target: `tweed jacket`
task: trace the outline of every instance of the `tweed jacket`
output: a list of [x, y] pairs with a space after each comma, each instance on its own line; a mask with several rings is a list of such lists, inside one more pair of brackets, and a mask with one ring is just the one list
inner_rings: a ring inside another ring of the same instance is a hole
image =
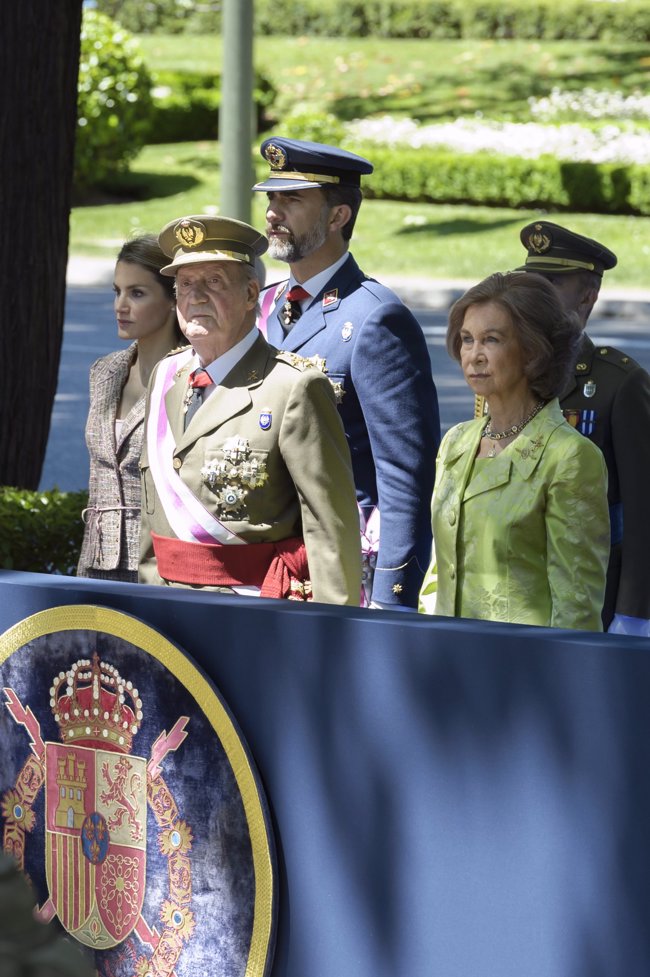
[[90, 458], [89, 498], [83, 542], [77, 572], [81, 576], [97, 576], [128, 580], [136, 579], [139, 553], [140, 515], [140, 483], [139, 460], [142, 443], [145, 400], [144, 396], [136, 403], [123, 422], [119, 438], [115, 437], [115, 418], [122, 392], [137, 351], [137, 344], [133, 343], [126, 349], [114, 352], [94, 362], [90, 370], [90, 404], [85, 434]]
[[[184, 429], [184, 403], [192, 362], [181, 365], [183, 354], [176, 354], [180, 365], [163, 402], [174, 441], [172, 466], [193, 494], [226, 528], [250, 543], [268, 543], [299, 536], [304, 538], [314, 599], [322, 602], [359, 605], [361, 584], [361, 559], [358, 518], [349, 452], [331, 384], [321, 372], [296, 355], [279, 353], [259, 334], [251, 348], [205, 401]], [[147, 583], [165, 583], [158, 574], [150, 533], [174, 538], [152, 471], [147, 432], [141, 460], [143, 499], [140, 579]], [[265, 476], [261, 484], [246, 483], [244, 468], [210, 481], [209, 468], [219, 468], [233, 439], [238, 439], [249, 462], [259, 465]], [[169, 356], [156, 366], [149, 386], [146, 427], [152, 423], [151, 397], [158, 371], [169, 367]]]
[[602, 630], [601, 616], [609, 543], [606, 466], [601, 451], [574, 430], [564, 419], [557, 400], [553, 400], [530, 422], [518, 437], [493, 459], [475, 459], [486, 418], [459, 424], [446, 433], [439, 452], [437, 480], [432, 502], [432, 516], [435, 553], [422, 587], [420, 610], [441, 615], [590, 630]]
[[596, 346], [584, 333], [574, 372], [567, 390], [559, 402], [569, 422], [601, 449], [607, 465], [609, 480], [608, 492], [612, 529], [612, 540], [603, 621], [607, 629], [614, 614], [650, 619], [650, 521], [646, 508], [650, 475], [650, 376], [635, 360], [611, 346]]
[[417, 607], [417, 595], [430, 554], [431, 540], [429, 505], [435, 474], [435, 458], [440, 438], [438, 407], [429, 354], [420, 325], [410, 311], [390, 289], [365, 276], [350, 254], [285, 337], [279, 318], [283, 287], [273, 286], [277, 300], [265, 323], [269, 342], [307, 357], [316, 356], [325, 359], [326, 373], [340, 393], [339, 408], [351, 452], [358, 505], [367, 512], [377, 505], [381, 513], [380, 538], [371, 599], [387, 604]]

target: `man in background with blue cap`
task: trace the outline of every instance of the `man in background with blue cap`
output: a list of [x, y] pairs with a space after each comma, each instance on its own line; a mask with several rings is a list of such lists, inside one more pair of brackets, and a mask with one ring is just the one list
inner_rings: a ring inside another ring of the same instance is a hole
[[349, 252], [349, 243], [362, 199], [361, 176], [372, 172], [372, 164], [359, 156], [331, 146], [271, 136], [261, 145], [261, 154], [271, 167], [268, 177], [253, 189], [268, 193], [267, 230], [270, 257], [289, 263], [290, 279], [262, 293], [259, 326], [273, 345], [313, 359], [326, 373], [335, 389], [352, 457], [361, 527], [366, 604], [405, 610], [416, 607], [419, 588], [431, 553], [430, 501], [434, 484], [435, 460], [440, 436], [437, 397], [423, 332], [412, 314], [391, 290], [364, 275]]

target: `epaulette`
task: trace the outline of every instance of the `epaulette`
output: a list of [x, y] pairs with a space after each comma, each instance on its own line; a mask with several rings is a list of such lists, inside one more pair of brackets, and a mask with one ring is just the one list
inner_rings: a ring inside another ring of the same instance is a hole
[[326, 374], [326, 360], [316, 355], [309, 357], [304, 357], [292, 351], [278, 350], [275, 357], [276, 359], [289, 365], [301, 371], [313, 368], [317, 369], [321, 372]]
[[639, 367], [638, 362], [620, 350], [610, 346], [596, 346], [594, 357], [604, 362], [605, 361], [618, 368], [625, 371], [629, 371]]
[[187, 349], [191, 345], [187, 342], [186, 344], [176, 347], [168, 352], [163, 359], [177, 354]]

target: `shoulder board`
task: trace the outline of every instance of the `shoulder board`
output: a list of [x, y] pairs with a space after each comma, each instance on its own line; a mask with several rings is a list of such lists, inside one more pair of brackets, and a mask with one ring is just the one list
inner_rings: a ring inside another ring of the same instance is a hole
[[638, 362], [620, 350], [610, 346], [595, 346], [595, 357], [602, 362], [607, 362], [625, 371], [633, 370], [639, 366]]
[[325, 359], [316, 355], [309, 357], [304, 357], [292, 351], [278, 350], [275, 356], [276, 360], [283, 362], [301, 371], [314, 368], [323, 373], [327, 372]]
[[175, 355], [187, 349], [190, 344], [186, 342], [186, 344], [176, 347], [165, 354], [165, 358]]

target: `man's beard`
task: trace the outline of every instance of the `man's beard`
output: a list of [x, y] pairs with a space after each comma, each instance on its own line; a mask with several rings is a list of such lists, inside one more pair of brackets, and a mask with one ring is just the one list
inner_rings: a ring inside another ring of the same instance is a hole
[[273, 237], [269, 241], [268, 256], [273, 259], [293, 264], [308, 256], [320, 248], [327, 240], [327, 227], [328, 209], [324, 207], [318, 221], [307, 231], [298, 238], [281, 224], [279, 226], [287, 232], [287, 236], [283, 239]]

